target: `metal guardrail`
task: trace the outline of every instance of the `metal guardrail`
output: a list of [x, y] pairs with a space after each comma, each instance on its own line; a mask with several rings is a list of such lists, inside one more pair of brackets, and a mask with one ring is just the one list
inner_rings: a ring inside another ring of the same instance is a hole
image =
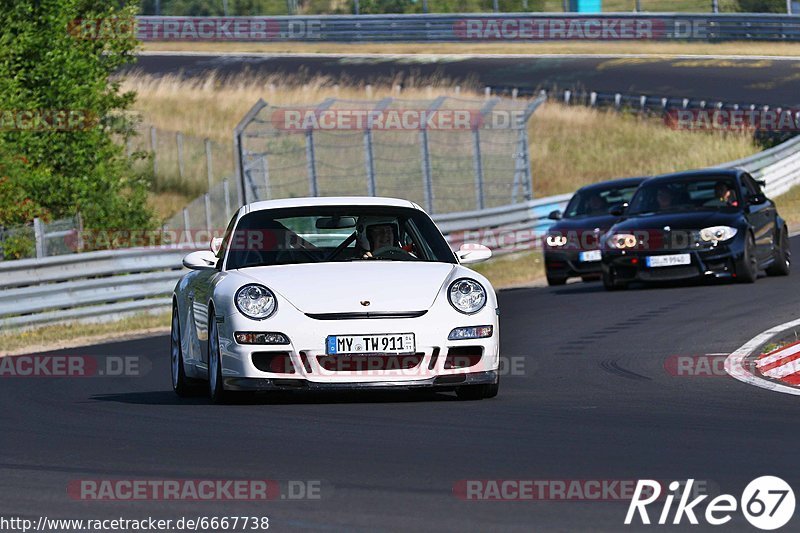
[[527, 13], [477, 14], [418, 14], [287, 16], [265, 17], [167, 17], [137, 16], [137, 37], [143, 41], [229, 41], [252, 42], [281, 41], [336, 42], [455, 42], [579, 40], [617, 40], [630, 41], [653, 40], [727, 41], [732, 40], [800, 41], [800, 17], [777, 14], [687, 14], [605, 13], [601, 14]]
[[169, 296], [182, 272], [181, 260], [189, 250], [185, 248], [160, 248], [156, 249], [131, 249], [93, 252], [36, 259], [0, 262], [0, 330], [23, 326], [48, 324], [68, 320], [113, 318], [123, 313], [142, 312], [167, 308], [170, 303]]

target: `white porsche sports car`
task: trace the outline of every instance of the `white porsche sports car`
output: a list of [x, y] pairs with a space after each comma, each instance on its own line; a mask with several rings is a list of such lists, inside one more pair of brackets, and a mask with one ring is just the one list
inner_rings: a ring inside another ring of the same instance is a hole
[[187, 254], [182, 263], [192, 271], [183, 276], [174, 289], [171, 338], [171, 371], [174, 390], [183, 396], [196, 381], [207, 381], [212, 401], [221, 402], [233, 391], [260, 391], [297, 389], [424, 388], [454, 390], [461, 399], [479, 399], [497, 396], [499, 385], [498, 312], [496, 294], [487, 279], [462, 265], [488, 259], [492, 252], [482, 245], [465, 245], [455, 254], [432, 220], [418, 205], [406, 200], [365, 197], [266, 200], [241, 207], [232, 219], [223, 238], [212, 241], [211, 250]]

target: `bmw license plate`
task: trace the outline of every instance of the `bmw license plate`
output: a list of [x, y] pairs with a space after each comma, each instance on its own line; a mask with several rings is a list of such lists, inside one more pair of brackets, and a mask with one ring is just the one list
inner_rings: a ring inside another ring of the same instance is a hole
[[673, 255], [647, 256], [646, 260], [646, 265], [649, 267], [663, 267], [683, 265], [687, 265], [691, 264], [691, 258], [690, 254], [675, 254]]
[[402, 334], [380, 334], [328, 336], [326, 340], [326, 351], [327, 355], [348, 354], [411, 354], [416, 353], [414, 333], [404, 333]]
[[596, 262], [601, 260], [601, 250], [592, 250], [590, 251], [579, 252], [579, 262]]

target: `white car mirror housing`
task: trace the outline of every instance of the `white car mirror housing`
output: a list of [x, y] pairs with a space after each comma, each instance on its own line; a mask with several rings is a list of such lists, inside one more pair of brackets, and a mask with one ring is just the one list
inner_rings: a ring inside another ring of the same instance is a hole
[[183, 266], [192, 270], [212, 270], [216, 268], [217, 258], [214, 253], [209, 250], [203, 250], [199, 251], [193, 252], [183, 258]]
[[472, 264], [482, 262], [488, 260], [492, 255], [492, 251], [487, 247], [483, 245], [474, 243], [464, 243], [459, 249], [456, 254], [461, 264]]
[[216, 256], [219, 251], [221, 248], [223, 240], [222, 237], [215, 237], [211, 239], [210, 245], [210, 249], [212, 253]]

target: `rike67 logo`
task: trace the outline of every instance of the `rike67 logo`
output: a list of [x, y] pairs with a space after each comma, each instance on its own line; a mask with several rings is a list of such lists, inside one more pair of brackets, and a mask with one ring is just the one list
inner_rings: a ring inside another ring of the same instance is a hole
[[[654, 518], [659, 525], [671, 524], [676, 525], [681, 524], [684, 519], [693, 525], [699, 524], [698, 515], [711, 525], [723, 525], [731, 521], [738, 509], [751, 525], [761, 530], [775, 530], [787, 524], [793, 516], [795, 508], [795, 495], [790, 485], [780, 478], [773, 476], [762, 476], [750, 482], [744, 490], [739, 501], [731, 494], [720, 494], [705, 503], [705, 510], [701, 513], [702, 505], [709, 495], [698, 495], [691, 499], [694, 479], [690, 479], [685, 483], [674, 481], [669, 484], [666, 496], [662, 495], [662, 484], [654, 480], [639, 480], [627, 512], [624, 523], [630, 525], [639, 522], [646, 525], [652, 524], [647, 507], [655, 503], [650, 510], [656, 511], [660, 506], [660, 513]], [[673, 509], [674, 500], [678, 500], [677, 506]]]

